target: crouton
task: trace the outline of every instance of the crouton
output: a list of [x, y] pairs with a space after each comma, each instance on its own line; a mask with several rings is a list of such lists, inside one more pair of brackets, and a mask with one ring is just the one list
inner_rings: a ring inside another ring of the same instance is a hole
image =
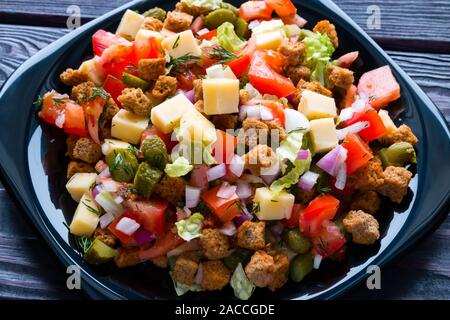
[[324, 87], [321, 83], [317, 81], [313, 81], [309, 82], [302, 80], [301, 79], [297, 85], [297, 88], [301, 90], [307, 90], [311, 91], [324, 95], [328, 97], [332, 97], [333, 93], [328, 89]]
[[255, 147], [242, 157], [245, 164], [244, 168], [249, 170], [255, 175], [260, 175], [262, 169], [267, 169], [274, 165], [277, 160], [277, 157], [275, 153], [271, 148], [266, 145], [258, 145]]
[[264, 287], [268, 286], [272, 279], [272, 273], [274, 269], [274, 258], [264, 251], [260, 250], [254, 253], [248, 263], [245, 267], [245, 272], [248, 278], [255, 286], [260, 287]]
[[171, 177], [165, 174], [156, 186], [154, 192], [157, 195], [161, 198], [164, 199], [173, 204], [176, 205], [184, 199], [185, 193], [186, 182], [183, 178], [179, 177]]
[[386, 133], [382, 138], [382, 142], [389, 145], [400, 142], [407, 142], [413, 145], [415, 145], [418, 141], [417, 137], [413, 134], [411, 130], [406, 124], [403, 124], [395, 130], [391, 132]]
[[368, 245], [375, 243], [380, 237], [378, 221], [371, 215], [361, 210], [351, 210], [346, 216], [343, 220], [343, 224], [346, 231], [352, 234], [352, 239], [354, 243]]
[[211, 261], [207, 261], [202, 263], [202, 269], [203, 275], [201, 285], [202, 288], [209, 291], [216, 290], [220, 290], [228, 284], [230, 280], [231, 273], [223, 263], [222, 261], [218, 260]]
[[349, 184], [353, 185], [357, 190], [364, 191], [376, 190], [382, 185], [384, 181], [383, 174], [383, 170], [381, 160], [377, 157], [373, 157], [366, 165], [359, 169], [353, 174], [349, 178]]
[[157, 99], [162, 100], [166, 98], [175, 94], [177, 89], [177, 82], [176, 78], [169, 76], [159, 76], [151, 92], [153, 96]]
[[215, 115], [211, 116], [210, 121], [213, 123], [216, 128], [225, 131], [228, 129], [235, 129], [236, 126], [238, 121], [238, 117], [237, 115], [227, 114], [224, 114], [220, 115]]
[[268, 286], [271, 291], [274, 291], [282, 287], [286, 283], [288, 279], [289, 265], [289, 258], [284, 254], [280, 253], [273, 256], [274, 264], [271, 275], [271, 279]]
[[187, 30], [188, 30], [192, 22], [193, 18], [193, 16], [189, 14], [182, 12], [177, 11], [167, 12], [167, 16], [164, 22], [164, 28], [177, 33]]
[[65, 155], [70, 158], [73, 158], [73, 150], [75, 146], [76, 143], [80, 137], [73, 135], [69, 135], [66, 140], [67, 147], [67, 151]]
[[79, 104], [84, 104], [93, 93], [93, 88], [95, 87], [95, 83], [91, 82], [92, 81], [88, 81], [77, 85], [72, 88], [71, 93], [71, 99], [75, 101]]
[[162, 256], [151, 260], [151, 261], [154, 265], [160, 268], [167, 268], [169, 265], [169, 261], [167, 256], [165, 255]]
[[70, 161], [67, 168], [67, 179], [71, 178], [75, 173], [91, 173], [95, 172], [95, 171], [94, 167], [90, 164], [79, 161]]
[[163, 22], [153, 17], [146, 17], [144, 20], [143, 24], [141, 25], [141, 29], [144, 29], [158, 32], [162, 30], [163, 26]]
[[93, 237], [95, 238], [93, 239], [98, 239], [108, 246], [114, 249], [118, 242], [118, 239], [107, 229], [103, 229], [99, 227], [95, 230]]
[[302, 64], [304, 60], [306, 53], [305, 44], [302, 42], [297, 42], [293, 43], [289, 43], [283, 44], [278, 48], [278, 52], [282, 54], [285, 58], [287, 67], [288, 66], [296, 66]]
[[373, 215], [374, 214], [379, 210], [381, 202], [379, 197], [377, 193], [374, 191], [367, 191], [359, 194], [354, 198], [350, 206], [350, 209], [355, 210], [361, 210], [365, 212], [369, 213]]
[[256, 222], [246, 221], [240, 225], [237, 231], [237, 245], [243, 248], [255, 250], [260, 250], [265, 248], [265, 221]]
[[115, 257], [114, 260], [117, 266], [117, 267], [122, 268], [136, 265], [142, 262], [142, 261], [139, 256], [140, 247], [119, 247], [119, 248]]
[[327, 20], [321, 20], [314, 26], [313, 31], [322, 34], [327, 35], [330, 39], [335, 49], [339, 46], [339, 42], [336, 30], [334, 25]]
[[123, 108], [137, 115], [142, 116], [148, 116], [150, 111], [152, 107], [152, 104], [150, 100], [144, 93], [141, 88], [125, 88], [117, 99], [121, 104]]
[[86, 137], [82, 137], [77, 140], [73, 149], [72, 154], [73, 158], [83, 161], [87, 163], [92, 164], [96, 163], [102, 156], [101, 145], [97, 144], [91, 139]]
[[240, 89], [239, 94], [239, 103], [240, 105], [244, 105], [248, 103], [247, 102], [251, 100], [251, 95], [249, 91], [245, 89]]
[[175, 264], [171, 272], [172, 279], [176, 282], [184, 284], [191, 285], [195, 283], [195, 277], [197, 273], [199, 265], [196, 261], [194, 261], [183, 255], [180, 255], [176, 260]]
[[194, 89], [194, 101], [196, 102], [203, 99], [203, 94], [202, 79], [197, 79], [193, 81]]
[[353, 71], [352, 71], [348, 69], [337, 66], [332, 65], [328, 65], [327, 68], [327, 72], [328, 78], [327, 85], [331, 88], [339, 88], [347, 90], [354, 82], [354, 76]]
[[272, 144], [276, 142], [274, 141], [275, 137], [278, 137], [278, 142], [282, 142], [281, 141], [286, 139], [287, 138], [287, 134], [284, 127], [281, 123], [279, 119], [273, 119], [275, 120], [266, 121], [262, 121], [268, 126], [269, 130], [269, 134], [271, 139]]
[[228, 237], [224, 235], [217, 229], [208, 228], [202, 230], [202, 234], [200, 238], [200, 245], [203, 250], [203, 253], [206, 258], [213, 260], [220, 259], [225, 257], [229, 254], [230, 246]]
[[149, 82], [158, 79], [158, 77], [165, 74], [165, 70], [166, 60], [165, 58], [152, 58], [148, 59], [142, 59], [139, 61], [138, 68], [138, 74], [140, 78], [144, 80]]
[[110, 122], [114, 116], [118, 113], [120, 109], [119, 108], [114, 100], [115, 99], [110, 98], [109, 99], [106, 103], [104, 108], [103, 115], [104, 119], [106, 122]]
[[60, 78], [61, 82], [68, 86], [75, 86], [81, 83], [85, 82], [89, 80], [88, 77], [87, 73], [79, 70], [75, 70], [70, 68], [67, 68], [60, 76]]
[[408, 185], [412, 177], [412, 173], [405, 168], [399, 167], [389, 166], [384, 170], [383, 175], [384, 179], [382, 183], [377, 190], [380, 194], [390, 198], [393, 202], [400, 203], [405, 195], [407, 195]]
[[185, 2], [181, 1], [177, 3], [176, 2], [175, 11], [186, 13], [193, 16], [194, 17], [196, 17], [200, 15], [209, 13], [212, 10], [205, 8], [200, 7], [193, 5], [189, 5]]
[[294, 85], [297, 85], [299, 81], [303, 79], [304, 80], [308, 81], [309, 80], [311, 75], [311, 71], [307, 66], [299, 65], [297, 66], [288, 66], [284, 68], [284, 69], [286, 76], [290, 78]]
[[242, 127], [239, 132], [238, 137], [238, 141], [240, 144], [244, 144], [251, 147], [255, 146], [259, 143], [267, 144], [269, 137], [269, 129], [268, 125], [260, 121], [253, 118], [247, 118], [242, 122]]

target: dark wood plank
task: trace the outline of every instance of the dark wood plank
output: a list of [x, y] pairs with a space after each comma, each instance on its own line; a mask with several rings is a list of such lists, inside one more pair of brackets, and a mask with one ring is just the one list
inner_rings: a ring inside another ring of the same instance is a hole
[[[0, 297], [36, 299], [42, 298], [53, 299], [76, 299], [85, 297], [81, 292], [68, 291], [65, 287], [65, 273], [61, 265], [24, 214], [14, 204], [0, 182]], [[351, 291], [345, 298], [359, 298], [408, 299], [414, 298], [427, 299], [444, 299], [449, 297], [450, 279], [450, 254], [447, 249], [450, 236], [450, 215], [439, 228], [409, 253], [400, 259], [393, 265], [382, 271], [382, 291], [369, 291], [363, 285]], [[450, 123], [450, 55], [396, 52], [392, 50], [391, 56], [411, 75], [444, 113]], [[0, 85], [4, 82], [5, 78], [26, 59], [38, 50], [68, 32], [61, 29], [4, 25], [0, 25]]]
[[[450, 18], [450, 2], [443, 0], [400, 0], [396, 1], [380, 0], [336, 0], [334, 1], [379, 43], [388, 49], [395, 50], [437, 52], [450, 52], [450, 28], [446, 27]], [[88, 21], [102, 14], [127, 2], [127, 0], [100, 0], [94, 1], [80, 0], [75, 3], [69, 0], [46, 0], [42, 1], [32, 0], [2, 0], [0, 6], [0, 23], [66, 27], [68, 6], [75, 4], [80, 7], [83, 21]], [[379, 29], [372, 29], [368, 27], [367, 22], [373, 11], [368, 10], [370, 6], [377, 6], [380, 10], [381, 24]]]

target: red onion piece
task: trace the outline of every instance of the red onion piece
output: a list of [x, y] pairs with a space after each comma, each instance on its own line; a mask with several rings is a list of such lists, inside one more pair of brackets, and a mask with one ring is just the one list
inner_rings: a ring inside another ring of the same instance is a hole
[[246, 221], [251, 221], [251, 218], [249, 216], [245, 215], [241, 215], [239, 216], [235, 216], [237, 217], [233, 218], [233, 221], [237, 229], [241, 225]]
[[313, 188], [317, 182], [318, 179], [320, 175], [316, 173], [311, 171], [307, 171], [301, 176], [299, 181], [298, 186], [302, 189], [306, 191], [312, 191]]
[[358, 57], [359, 55], [359, 51], [354, 51], [343, 55], [337, 59], [338, 66], [345, 68], [349, 68]]
[[156, 238], [154, 234], [147, 230], [142, 227], [140, 227], [133, 235], [133, 237], [136, 241], [138, 245], [143, 245], [151, 242], [155, 240]]
[[222, 163], [223, 164], [216, 165], [216, 166], [209, 169], [208, 170], [206, 173], [207, 177], [207, 179], [209, 182], [224, 177], [226, 174], [226, 165]]
[[238, 181], [237, 184], [236, 194], [241, 200], [246, 199], [252, 196], [253, 192], [253, 190], [249, 183], [248, 182]]
[[197, 206], [200, 200], [201, 188], [189, 186], [190, 185], [186, 185], [185, 191], [186, 207], [189, 208], [193, 208]]
[[102, 190], [102, 189], [101, 185], [96, 185], [92, 190], [92, 196], [95, 200], [95, 198]]
[[280, 237], [284, 229], [284, 225], [282, 223], [278, 222], [272, 226], [271, 229], [271, 230], [275, 236]]
[[367, 121], [360, 121], [341, 129], [336, 130], [337, 132], [337, 136], [339, 140], [343, 140], [349, 132], [350, 133], [357, 133], [364, 129], [369, 127], [370, 125], [371, 124]]
[[193, 240], [186, 242], [185, 242], [179, 246], [167, 252], [167, 257], [176, 256], [177, 256], [185, 252], [192, 251], [200, 249], [200, 247], [198, 239], [193, 239]]
[[127, 217], [123, 217], [123, 219], [122, 217], [116, 226], [115, 225], [116, 230], [120, 231], [129, 236], [130, 236], [136, 232], [140, 227], [140, 224], [138, 223], [133, 219]]
[[184, 94], [188, 99], [190, 101], [193, 103], [195, 102], [194, 99], [195, 101], [194, 97], [195, 97], [194, 89], [191, 90], [182, 92], [184, 93]]
[[200, 263], [195, 277], [195, 283], [199, 285], [203, 282], [203, 265], [204, 264]]
[[273, 119], [274, 117], [272, 111], [266, 107], [262, 106], [260, 106], [260, 114], [261, 120], [266, 121], [274, 120]]
[[115, 220], [115, 216], [111, 213], [106, 213], [100, 217], [99, 221], [101, 229], [104, 229], [111, 223]]
[[202, 29], [204, 25], [204, 20], [202, 16], [197, 16], [199, 17], [195, 18], [190, 27], [193, 33], [198, 33], [198, 31]]
[[209, 32], [211, 31], [207, 28], [203, 28], [201, 29], [198, 31], [197, 30], [197, 35], [201, 36], [208, 33]]
[[313, 268], [315, 269], [319, 269], [321, 262], [323, 258], [320, 254], [316, 254], [314, 257]]
[[230, 161], [230, 165], [229, 163], [228, 168], [236, 177], [240, 177], [242, 174], [244, 170], [244, 164], [245, 164], [241, 157], [235, 154]]
[[236, 234], [237, 230], [235, 225], [233, 222], [229, 221], [230, 222], [226, 222], [219, 230], [219, 232], [227, 236], [232, 236]]
[[218, 190], [216, 195], [221, 198], [224, 199], [229, 199], [234, 195], [235, 195], [237, 187], [229, 184], [228, 182], [223, 182], [219, 189]]
[[304, 160], [308, 159], [310, 152], [310, 151], [306, 149], [307, 150], [303, 149], [300, 149], [297, 155], [297, 159], [300, 160]]
[[341, 146], [339, 145], [330, 151], [317, 162], [317, 166], [332, 176], [335, 176], [338, 163], [339, 150]]

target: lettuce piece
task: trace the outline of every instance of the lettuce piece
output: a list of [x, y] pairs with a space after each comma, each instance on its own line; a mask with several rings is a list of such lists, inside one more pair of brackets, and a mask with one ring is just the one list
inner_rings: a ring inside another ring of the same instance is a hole
[[175, 290], [178, 296], [182, 296], [183, 295], [190, 291], [197, 292], [203, 291], [203, 287], [202, 289], [201, 286], [197, 284], [189, 285], [180, 283], [173, 281]]
[[193, 239], [197, 238], [201, 236], [201, 231], [202, 223], [204, 219], [203, 215], [199, 213], [195, 213], [188, 218], [189, 219], [181, 220], [175, 223], [177, 230], [177, 232], [180, 237], [186, 241], [189, 241]]
[[303, 140], [303, 132], [298, 130], [296, 131], [292, 131], [285, 140], [281, 142], [280, 146], [276, 149], [276, 153], [280, 160], [289, 159], [292, 163], [296, 160], [298, 153], [302, 146]]
[[320, 82], [323, 86], [325, 83], [325, 75], [326, 65], [331, 61], [331, 57], [335, 50], [331, 41], [327, 35], [320, 34], [316, 33], [309, 33], [303, 40], [306, 50], [306, 61], [309, 67], [313, 70], [311, 76], [311, 80]]
[[170, 176], [171, 177], [180, 177], [185, 175], [190, 172], [193, 168], [193, 164], [192, 166], [187, 159], [183, 157], [179, 157], [172, 163], [167, 164], [164, 170], [166, 174]]
[[221, 8], [223, 4], [223, 0], [182, 0], [181, 2], [185, 3], [188, 7], [194, 7], [199, 8], [210, 11], [215, 10]]
[[217, 28], [217, 38], [221, 46], [228, 51], [233, 52], [237, 51], [241, 49], [246, 45], [246, 41], [242, 41], [236, 34], [234, 30], [234, 25], [229, 22], [225, 22]]
[[304, 173], [309, 170], [311, 163], [311, 153], [306, 160], [296, 160], [292, 163], [293, 167], [290, 171], [280, 178], [276, 180], [271, 184], [270, 189], [274, 196], [278, 195], [282, 190], [288, 188], [297, 183], [298, 183], [300, 176]]
[[245, 273], [241, 263], [239, 263], [234, 272], [230, 280], [230, 284], [234, 291], [235, 296], [241, 300], [248, 300], [251, 296], [255, 290], [255, 286], [247, 277]]

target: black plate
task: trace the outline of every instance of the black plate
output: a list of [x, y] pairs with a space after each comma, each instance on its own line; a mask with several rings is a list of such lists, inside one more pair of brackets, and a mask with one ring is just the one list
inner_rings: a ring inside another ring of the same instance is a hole
[[[0, 93], [0, 164], [3, 180], [10, 192], [29, 216], [50, 246], [65, 265], [77, 264], [82, 270], [82, 287], [94, 298], [158, 299], [177, 298], [167, 271], [145, 264], [120, 271], [113, 266], [93, 267], [85, 264], [77, 252], [71, 247], [64, 221], [70, 222], [75, 206], [65, 190], [65, 170], [66, 166], [64, 136], [54, 128], [40, 126], [36, 120], [32, 103], [36, 96], [54, 88], [60, 91], [68, 90], [58, 82], [58, 75], [67, 67], [77, 67], [85, 56], [91, 55], [91, 35], [100, 28], [114, 31], [125, 9], [130, 8], [142, 11], [152, 6], [158, 6], [168, 9], [173, 8], [175, 1], [134, 1], [107, 14], [87, 24], [56, 41], [27, 61], [5, 83]], [[324, 17], [336, 24], [341, 44], [336, 56], [348, 51], [360, 50], [357, 75], [381, 65], [389, 64], [401, 86], [403, 98], [390, 109], [406, 110], [400, 114], [400, 121], [408, 124], [420, 140], [417, 146], [418, 161], [407, 198], [402, 205], [393, 205], [385, 201], [379, 214], [381, 227], [381, 241], [376, 245], [366, 248], [356, 246], [350, 247], [348, 258], [342, 263], [327, 262], [300, 284], [290, 283], [269, 297], [276, 299], [326, 299], [335, 298], [366, 277], [366, 267], [372, 264], [383, 265], [404, 251], [439, 222], [447, 214], [450, 203], [450, 167], [448, 163], [450, 152], [450, 134], [446, 123], [438, 110], [424, 93], [354, 22], [333, 3], [327, 0], [302, 1], [298, 6], [302, 16], [309, 20], [308, 28]], [[184, 297], [195, 299], [232, 298], [232, 290], [228, 288], [220, 292], [208, 293], [190, 293]], [[252, 299], [262, 299], [269, 291], [258, 289]]]

